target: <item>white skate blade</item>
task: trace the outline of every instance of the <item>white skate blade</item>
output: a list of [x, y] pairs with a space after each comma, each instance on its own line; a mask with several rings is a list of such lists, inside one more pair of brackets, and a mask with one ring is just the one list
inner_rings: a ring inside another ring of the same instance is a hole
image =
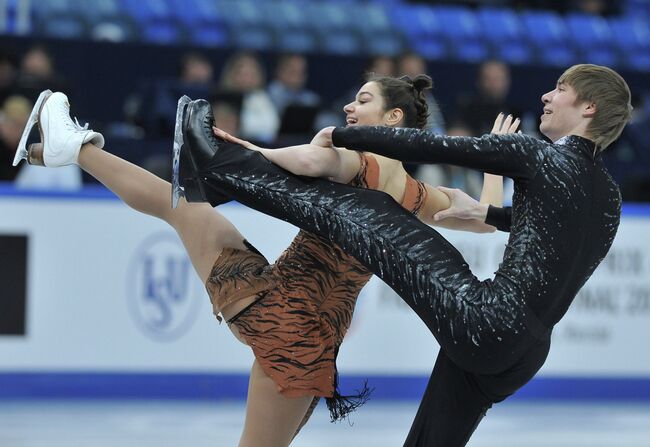
[[182, 129], [184, 112], [187, 105], [192, 100], [184, 94], [178, 101], [175, 124], [173, 150], [172, 171], [172, 209], [178, 208], [177, 207], [181, 197], [185, 197], [184, 191], [180, 184], [179, 164], [180, 158], [180, 152], [183, 145], [183, 138]]
[[34, 125], [38, 123], [39, 119], [39, 114], [44, 101], [52, 95], [52, 91], [48, 89], [41, 92], [34, 106], [27, 122], [19, 143], [12, 165], [17, 166], [22, 158], [23, 159], [27, 160], [28, 154], [26, 144], [30, 133]]

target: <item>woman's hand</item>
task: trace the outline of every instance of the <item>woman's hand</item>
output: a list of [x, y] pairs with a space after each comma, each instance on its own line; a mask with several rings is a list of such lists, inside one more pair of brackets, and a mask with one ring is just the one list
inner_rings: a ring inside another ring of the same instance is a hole
[[493, 134], [508, 134], [515, 133], [520, 123], [520, 118], [513, 119], [513, 116], [510, 114], [505, 117], [503, 113], [499, 113], [496, 118], [491, 132]]
[[335, 128], [333, 125], [328, 127], [324, 128], [316, 134], [314, 138], [312, 139], [311, 144], [322, 147], [327, 148], [333, 148], [332, 135], [333, 131]]
[[238, 144], [248, 149], [257, 151], [261, 152], [263, 149], [245, 140], [236, 137], [218, 128], [213, 126], [212, 129], [215, 136], [226, 141]]

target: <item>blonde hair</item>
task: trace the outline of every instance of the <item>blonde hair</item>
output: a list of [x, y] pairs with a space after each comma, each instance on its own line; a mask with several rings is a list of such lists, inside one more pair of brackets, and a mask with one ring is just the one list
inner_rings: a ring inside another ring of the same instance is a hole
[[630, 90], [624, 79], [615, 71], [607, 67], [590, 64], [578, 64], [567, 69], [558, 79], [558, 83], [564, 83], [569, 85], [575, 90], [578, 102], [588, 102], [596, 104], [596, 112], [587, 128], [587, 132], [596, 145], [596, 152], [601, 152], [620, 136], [625, 126], [631, 117], [632, 111]]

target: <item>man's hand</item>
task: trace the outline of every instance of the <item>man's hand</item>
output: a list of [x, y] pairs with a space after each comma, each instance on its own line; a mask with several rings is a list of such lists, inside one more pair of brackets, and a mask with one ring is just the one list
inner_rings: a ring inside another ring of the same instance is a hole
[[475, 219], [483, 222], [487, 216], [488, 204], [482, 204], [468, 195], [460, 189], [454, 189], [438, 186], [437, 189], [446, 194], [449, 198], [451, 202], [450, 207], [435, 214], [434, 217], [434, 221], [439, 221], [443, 219], [453, 217], [461, 219]]
[[215, 136], [226, 141], [238, 144], [248, 149], [257, 151], [261, 152], [263, 149], [245, 140], [236, 137], [218, 128], [213, 126], [212, 129]]
[[519, 117], [513, 120], [513, 116], [509, 114], [509, 115], [504, 118], [504, 113], [499, 113], [496, 118], [491, 133], [494, 134], [506, 134], [515, 133], [520, 123]]
[[324, 128], [316, 134], [314, 138], [312, 139], [311, 144], [326, 148], [333, 148], [332, 135], [333, 131], [335, 128], [333, 125], [328, 127]]

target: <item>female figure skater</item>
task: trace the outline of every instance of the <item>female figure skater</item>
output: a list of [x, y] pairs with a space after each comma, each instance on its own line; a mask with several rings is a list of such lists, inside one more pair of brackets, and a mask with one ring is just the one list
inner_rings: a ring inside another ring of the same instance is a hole
[[[67, 100], [63, 94], [46, 92], [35, 106], [32, 124], [38, 121], [42, 134], [43, 146], [31, 146], [28, 156], [31, 163], [53, 166], [76, 163], [114, 192], [128, 205], [139, 211], [165, 220], [177, 231], [201, 280], [206, 284], [216, 315], [221, 314], [237, 337], [252, 348], [256, 357], [250, 379], [246, 420], [240, 446], [287, 446], [306, 420], [319, 397], [326, 397], [333, 418], [343, 417], [360, 402], [338, 395], [336, 388], [336, 353], [350, 323], [357, 295], [372, 274], [337, 247], [312, 234], [302, 231], [272, 267], [221, 214], [206, 204], [190, 204], [181, 198], [176, 209], [169, 208], [170, 184], [141, 169], [102, 150], [103, 142], [101, 135], [81, 128], [70, 120]], [[408, 177], [399, 162], [366, 154], [357, 154], [343, 165], [343, 172], [329, 171], [332, 176], [359, 186], [386, 189], [410, 211], [425, 211], [428, 217], [450, 205], [445, 195]], [[392, 125], [425, 123], [426, 107], [421, 99], [422, 89], [431, 84], [428, 79], [417, 84], [385, 78], [386, 88], [377, 80], [365, 85], [354, 103], [346, 107], [349, 123]], [[400, 97], [405, 110], [383, 102], [389, 93]], [[491, 185], [496, 192], [494, 202], [501, 202], [501, 179], [494, 178]], [[478, 222], [475, 231], [489, 231], [490, 227]], [[17, 162], [24, 154], [24, 141], [16, 157]], [[180, 112], [188, 106], [187, 99], [179, 102]]]
[[407, 442], [407, 446], [464, 446], [490, 405], [508, 397], [530, 380], [543, 365], [549, 350], [552, 327], [562, 318], [575, 296], [607, 254], [618, 228], [621, 206], [620, 192], [603, 164], [600, 152], [618, 138], [631, 115], [630, 90], [621, 76], [607, 67], [582, 64], [568, 68], [559, 78], [554, 89], [542, 96], [544, 108], [540, 129], [553, 143], [522, 135], [486, 135], [481, 138], [439, 136], [416, 129], [393, 129], [373, 127], [327, 128], [317, 136], [325, 152], [335, 146], [366, 150], [407, 161], [449, 163], [512, 177], [515, 185], [510, 225], [511, 233], [502, 262], [493, 279], [478, 281], [462, 257], [441, 235], [395, 205], [385, 194], [316, 179], [306, 180], [289, 174], [260, 155], [233, 143], [213, 139], [210, 125], [189, 119], [183, 129], [188, 146], [181, 153], [181, 161], [191, 161], [196, 168], [181, 166], [181, 183], [187, 187], [188, 196], [204, 195], [208, 201], [228, 197], [323, 236], [336, 243], [389, 284], [419, 316], [439, 342], [441, 350]]

